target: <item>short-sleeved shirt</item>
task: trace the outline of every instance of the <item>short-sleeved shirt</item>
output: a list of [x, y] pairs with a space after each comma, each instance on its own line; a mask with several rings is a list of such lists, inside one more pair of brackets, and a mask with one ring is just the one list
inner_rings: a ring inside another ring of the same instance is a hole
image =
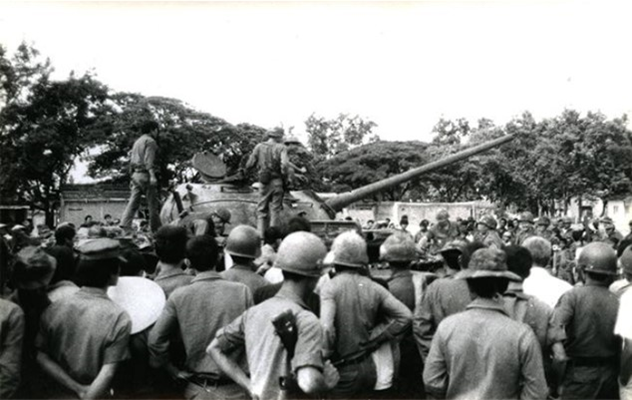
[[158, 284], [163, 290], [167, 298], [177, 289], [183, 286], [190, 284], [194, 277], [180, 269], [172, 269], [170, 270], [161, 271], [154, 279], [154, 282]]
[[620, 338], [616, 336], [614, 332], [619, 304], [619, 298], [605, 287], [589, 283], [583, 286], [575, 287], [561, 297], [553, 313], [551, 325], [551, 342], [563, 342], [568, 356], [572, 358], [611, 358], [619, 356], [621, 343]]
[[541, 351], [534, 334], [527, 325], [511, 320], [506, 314], [502, 301], [478, 298], [468, 306], [466, 311], [448, 317], [439, 325], [428, 356], [423, 374], [423, 379], [427, 392], [440, 398], [461, 399], [516, 399], [520, 398], [541, 399], [546, 398], [548, 389], [545, 379]]
[[[382, 321], [387, 319], [391, 322], [382, 334], [390, 338], [403, 334], [410, 326], [412, 314], [408, 308], [398, 300], [385, 288], [365, 276], [353, 273], [344, 272], [337, 275], [332, 279], [324, 284], [320, 291], [321, 305], [321, 319], [327, 335], [327, 350], [333, 353], [332, 360], [343, 358], [362, 349], [360, 343], [367, 343], [370, 339], [377, 340], [372, 335], [372, 330]], [[332, 306], [334, 311], [333, 321], [326, 319]]]
[[215, 336], [217, 331], [231, 322], [240, 315], [253, 304], [251, 293], [245, 285], [224, 280], [214, 271], [200, 272], [193, 280], [191, 284], [175, 290], [169, 298], [158, 320], [150, 332], [148, 343], [153, 365], [160, 366], [165, 364], [169, 359], [169, 351], [170, 339], [174, 330], [178, 329], [186, 351], [186, 369], [192, 372], [221, 374], [221, 370], [212, 359], [206, 353], [206, 349]]
[[12, 302], [0, 298], [0, 399], [11, 398], [18, 388], [20, 381], [23, 342], [24, 338], [25, 320], [24, 314], [20, 307]]
[[144, 134], [134, 142], [130, 155], [130, 165], [134, 168], [144, 169], [148, 171], [154, 168], [156, 154], [158, 147], [156, 142], [149, 134]]
[[490, 248], [494, 248], [500, 250], [504, 249], [504, 244], [501, 238], [496, 230], [491, 230], [487, 232], [487, 234], [482, 238], [482, 242], [486, 247]]
[[279, 143], [264, 142], [256, 145], [246, 164], [246, 169], [251, 169], [256, 165], [259, 173], [265, 171], [269, 173], [271, 179], [282, 178], [284, 174], [288, 172], [288, 166], [289, 159], [286, 146]]
[[467, 306], [471, 301], [470, 292], [466, 281], [461, 279], [456, 279], [452, 276], [447, 276], [436, 280], [429, 285], [424, 294], [420, 307], [416, 308], [413, 317], [413, 331], [417, 345], [421, 355], [424, 360], [428, 353], [434, 333], [439, 325], [445, 318], [449, 316], [465, 310]]
[[41, 320], [40, 332], [37, 339], [37, 347], [58, 363], [73, 379], [82, 384], [91, 384], [98, 374], [103, 365], [123, 361], [129, 358], [129, 340], [131, 329], [131, 320], [127, 313], [119, 306], [109, 299], [105, 291], [101, 289], [88, 287], [82, 287], [80, 291], [69, 297], [60, 300], [50, 305], [43, 314]]
[[236, 264], [231, 268], [225, 271], [220, 274], [223, 279], [244, 284], [248, 287], [253, 295], [261, 287], [269, 285], [268, 281], [260, 275], [253, 271], [249, 266], [239, 265]]
[[[324, 366], [323, 353], [324, 332], [316, 316], [308, 310], [300, 298], [287, 290], [282, 289], [276, 296], [248, 310], [235, 320], [217, 333], [218, 347], [224, 352], [230, 352], [237, 348], [245, 347], [252, 384], [254, 393], [261, 399], [276, 399], [283, 398], [283, 393], [280, 389], [279, 378], [283, 376], [289, 376], [290, 371], [295, 373], [302, 367], [312, 367], [322, 370]], [[289, 309], [296, 316], [297, 340], [294, 356], [291, 361], [291, 371], [288, 370], [287, 353], [272, 323], [272, 319]]]

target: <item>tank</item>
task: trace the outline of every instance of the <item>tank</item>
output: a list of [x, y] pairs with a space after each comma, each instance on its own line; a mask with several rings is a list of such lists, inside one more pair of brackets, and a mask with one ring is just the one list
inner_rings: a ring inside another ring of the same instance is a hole
[[[256, 208], [258, 201], [258, 188], [254, 185], [244, 185], [243, 180], [236, 177], [225, 177], [225, 168], [217, 157], [207, 154], [200, 154], [193, 158], [193, 165], [199, 171], [205, 183], [187, 183], [177, 186], [168, 197], [161, 210], [161, 220], [163, 224], [178, 223], [184, 215], [203, 217], [220, 208], [225, 208], [231, 211], [232, 216], [230, 224], [226, 226], [225, 232], [229, 232], [232, 227], [241, 224], [245, 224], [257, 227]], [[283, 221], [300, 214], [311, 221], [313, 231], [329, 243], [339, 232], [349, 229], [359, 229], [356, 223], [351, 221], [334, 221], [336, 213], [353, 203], [442, 167], [465, 159], [511, 141], [515, 136], [507, 135], [464, 150], [444, 158], [385, 179], [324, 200], [311, 190], [290, 191], [291, 197], [284, 199]]]

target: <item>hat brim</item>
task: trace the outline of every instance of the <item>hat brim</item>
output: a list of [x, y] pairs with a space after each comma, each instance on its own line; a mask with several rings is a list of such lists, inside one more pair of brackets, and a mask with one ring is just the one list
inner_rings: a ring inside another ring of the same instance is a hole
[[144, 278], [138, 277], [120, 277], [116, 286], [109, 287], [107, 292], [110, 299], [123, 308], [129, 314], [132, 324], [131, 335], [142, 331], [156, 322], [162, 311], [166, 301], [164, 293], [160, 286], [154, 282]]
[[516, 282], [520, 282], [524, 280], [521, 277], [514, 273], [507, 271], [500, 271], [478, 270], [473, 270], [467, 269], [459, 272], [454, 278], [461, 279], [468, 279], [491, 278], [504, 278]]

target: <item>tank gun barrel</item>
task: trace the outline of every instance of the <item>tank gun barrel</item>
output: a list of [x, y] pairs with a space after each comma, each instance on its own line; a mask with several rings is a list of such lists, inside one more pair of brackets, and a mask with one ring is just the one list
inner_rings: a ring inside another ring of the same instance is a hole
[[424, 165], [405, 172], [342, 194], [327, 200], [325, 204], [335, 211], [340, 211], [345, 207], [357, 201], [403, 183], [424, 174], [465, 159], [506, 143], [514, 139], [514, 135], [505, 135], [505, 136], [486, 142]]

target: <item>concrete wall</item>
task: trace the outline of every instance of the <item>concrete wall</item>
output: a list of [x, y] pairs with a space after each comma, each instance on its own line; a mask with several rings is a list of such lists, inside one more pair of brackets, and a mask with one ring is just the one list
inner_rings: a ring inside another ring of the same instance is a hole
[[95, 221], [102, 221], [106, 214], [110, 214], [115, 219], [121, 219], [127, 203], [127, 199], [123, 199], [107, 200], [91, 199], [87, 201], [77, 200], [62, 200], [59, 216], [59, 222], [69, 222], [73, 223], [77, 226], [81, 225], [84, 221], [85, 216], [91, 215]]

